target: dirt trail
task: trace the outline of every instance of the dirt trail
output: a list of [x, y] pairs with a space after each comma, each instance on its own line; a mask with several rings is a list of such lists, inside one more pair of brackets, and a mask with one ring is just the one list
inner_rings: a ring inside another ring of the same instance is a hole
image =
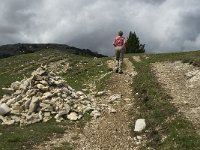
[[[132, 90], [130, 86], [133, 77], [136, 73], [133, 68], [132, 63], [125, 57], [126, 70], [124, 70], [124, 74], [118, 74], [116, 73], [112, 75], [108, 82], [105, 91], [109, 91], [106, 96], [101, 97], [101, 98], [98, 102], [103, 104], [107, 104], [110, 96], [114, 94], [122, 94], [122, 99], [118, 102], [114, 103], [112, 106], [116, 111], [116, 113], [110, 113], [107, 111], [102, 112], [102, 117], [95, 119], [88, 123], [84, 129], [83, 134], [79, 135], [80, 139], [73, 144], [77, 145], [75, 149], [80, 150], [99, 150], [97, 149], [106, 150], [129, 150], [133, 149], [135, 150], [137, 146], [136, 143], [130, 135], [130, 125], [133, 118], [129, 114], [130, 108], [133, 106], [134, 100], [132, 93]], [[111, 66], [112, 66], [112, 62], [109, 62]]]
[[180, 112], [184, 114], [186, 118], [192, 122], [197, 130], [197, 131], [200, 135], [200, 103], [199, 99], [200, 95], [200, 68], [195, 67], [191, 65], [182, 63], [178, 61], [179, 62], [172, 63], [168, 62], [156, 63], [153, 64], [153, 69], [157, 76], [158, 80], [166, 90], [172, 97], [172, 103], [178, 108]]

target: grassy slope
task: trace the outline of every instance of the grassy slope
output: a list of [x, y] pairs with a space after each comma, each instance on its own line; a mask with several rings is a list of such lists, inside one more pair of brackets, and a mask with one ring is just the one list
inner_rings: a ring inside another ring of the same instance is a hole
[[[25, 77], [29, 77], [32, 71], [39, 67], [43, 63], [47, 64], [51, 62], [57, 61], [63, 59], [67, 59], [70, 64], [71, 68], [67, 73], [61, 75], [65, 78], [69, 85], [78, 90], [84, 88], [84, 84], [94, 80], [100, 76], [108, 71], [107, 67], [105, 67], [105, 62], [107, 58], [97, 59], [94, 60], [93, 57], [85, 57], [62, 52], [53, 50], [47, 50], [34, 53], [15, 56], [3, 59], [0, 59], [0, 97], [2, 97], [3, 93], [1, 89], [3, 87], [7, 87], [13, 82], [17, 80], [20, 81]], [[30, 150], [32, 145], [40, 143], [45, 140], [49, 139], [56, 134], [58, 136], [62, 136], [65, 130], [76, 125], [76, 126], [83, 127], [85, 123], [91, 118], [86, 115], [82, 120], [76, 123], [68, 121], [61, 123], [57, 123], [53, 120], [46, 123], [39, 123], [20, 128], [18, 125], [8, 126], [4, 126], [0, 125], [0, 138], [0, 149], [27, 149], [27, 146]], [[69, 148], [66, 149], [71, 149], [68, 143], [65, 143], [65, 146]]]
[[[152, 147], [159, 150], [176, 150], [174, 149], [181, 150], [193, 150], [200, 149], [200, 136], [195, 132], [193, 127], [191, 123], [184, 118], [170, 102], [171, 97], [165, 93], [164, 89], [162, 89], [155, 77], [151, 69], [151, 63], [159, 61], [175, 61], [180, 60], [184, 62], [188, 62], [194, 65], [198, 66], [200, 62], [200, 51], [196, 52], [182, 53], [167, 54], [151, 55], [139, 55], [143, 58], [141, 62], [135, 62], [131, 56], [128, 57], [133, 63], [136, 68], [138, 75], [134, 79], [134, 89], [136, 93], [139, 93], [139, 96], [135, 99], [137, 99], [137, 104], [139, 107], [139, 111], [137, 114], [137, 118], [144, 118], [147, 120], [148, 128], [148, 133], [146, 133], [148, 138], [147, 146]], [[145, 59], [145, 57], [149, 57], [149, 59]], [[144, 147], [141, 149], [145, 149]]]

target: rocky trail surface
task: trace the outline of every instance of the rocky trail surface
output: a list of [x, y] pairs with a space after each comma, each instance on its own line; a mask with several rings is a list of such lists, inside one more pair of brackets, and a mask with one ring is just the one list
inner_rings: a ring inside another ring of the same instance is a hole
[[[134, 69], [134, 67], [130, 61], [126, 57], [124, 61], [126, 67], [123, 74], [111, 73], [111, 77], [107, 81], [106, 87], [103, 91], [97, 92], [94, 83], [96, 82], [90, 84], [90, 91], [92, 92], [89, 97], [95, 101], [96, 110], [92, 112], [93, 119], [85, 125], [84, 129], [82, 129], [75, 127], [68, 130], [66, 132], [61, 138], [53, 138], [49, 141], [43, 143], [35, 147], [35, 149], [50, 149], [53, 147], [62, 147], [62, 144], [67, 142], [74, 146], [72, 148], [79, 150], [103, 150], [107, 149], [118, 150], [132, 150], [130, 149], [136, 150], [142, 141], [142, 136], [139, 139], [131, 137], [131, 128], [130, 126], [135, 116], [130, 115], [130, 111], [133, 112], [137, 110], [134, 107], [134, 97], [132, 94], [132, 90], [131, 86], [133, 77], [137, 74]], [[110, 68], [114, 68], [114, 61], [110, 59], [107, 63]], [[99, 78], [106, 78], [109, 73], [107, 73]], [[134, 126], [134, 124], [131, 125]]]
[[[101, 105], [108, 108], [102, 111], [102, 116], [89, 122], [84, 129], [83, 133], [79, 135], [80, 139], [76, 143], [76, 149], [94, 150], [103, 149], [121, 150], [126, 149], [136, 149], [137, 145], [135, 140], [130, 136], [130, 125], [133, 118], [129, 114], [130, 109], [132, 108], [134, 103], [134, 99], [132, 94], [132, 90], [130, 86], [133, 76], [137, 74], [133, 69], [132, 63], [127, 59], [125, 59], [126, 69], [123, 74], [113, 74], [109, 80], [107, 81], [107, 85], [105, 91], [106, 91], [105, 95], [101, 96], [98, 101], [98, 105]], [[113, 67], [113, 62], [108, 63]]]
[[178, 61], [173, 63], [169, 62], [160, 62], [152, 64], [153, 69], [158, 79], [162, 86], [168, 93], [172, 98], [171, 104], [172, 102], [178, 109], [186, 118], [192, 122], [198, 133], [200, 133], [200, 100], [199, 102], [200, 94], [200, 69], [191, 65]]

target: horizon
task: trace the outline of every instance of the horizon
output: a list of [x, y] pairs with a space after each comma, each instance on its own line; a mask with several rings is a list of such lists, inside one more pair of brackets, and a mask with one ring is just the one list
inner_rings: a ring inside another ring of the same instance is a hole
[[[43, 45], [48, 44], [63, 45], [76, 48], [82, 50], [89, 50], [94, 53], [101, 54], [105, 56], [113, 56], [116, 54], [108, 54], [108, 55], [97, 52], [99, 51], [94, 51], [91, 49], [78, 47], [71, 45], [63, 43], [15, 43], [11, 44], [10, 43], [6, 44], [0, 45], [0, 47], [3, 46], [12, 45], [23, 44], [27, 45], [26, 44], [28, 45], [29, 44], [33, 45], [34, 44], [42, 45], [45, 44]], [[169, 54], [178, 53], [191, 52], [200, 51], [200, 49], [196, 49], [192, 50], [179, 51], [167, 52], [159, 52], [161, 53], [152, 52], [150, 53], [146, 52], [143, 54]]]

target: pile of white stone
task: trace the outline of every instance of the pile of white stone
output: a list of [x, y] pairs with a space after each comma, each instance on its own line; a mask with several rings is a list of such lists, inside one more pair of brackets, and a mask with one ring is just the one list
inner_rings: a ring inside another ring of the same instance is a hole
[[42, 121], [45, 122], [49, 120], [53, 117], [59, 122], [65, 119], [74, 120], [78, 120], [87, 112], [93, 109], [93, 113], [99, 114], [98, 110], [95, 109], [96, 107], [90, 98], [81, 91], [76, 91], [69, 86], [61, 77], [57, 76], [52, 72], [49, 72], [46, 66], [42, 66], [33, 72], [31, 77], [23, 80], [19, 82], [19, 81], [15, 82], [11, 84], [10, 88], [2, 88], [5, 94], [0, 101], [0, 123], [5, 124], [11, 124], [18, 123], [21, 125], [25, 125], [34, 123]]

